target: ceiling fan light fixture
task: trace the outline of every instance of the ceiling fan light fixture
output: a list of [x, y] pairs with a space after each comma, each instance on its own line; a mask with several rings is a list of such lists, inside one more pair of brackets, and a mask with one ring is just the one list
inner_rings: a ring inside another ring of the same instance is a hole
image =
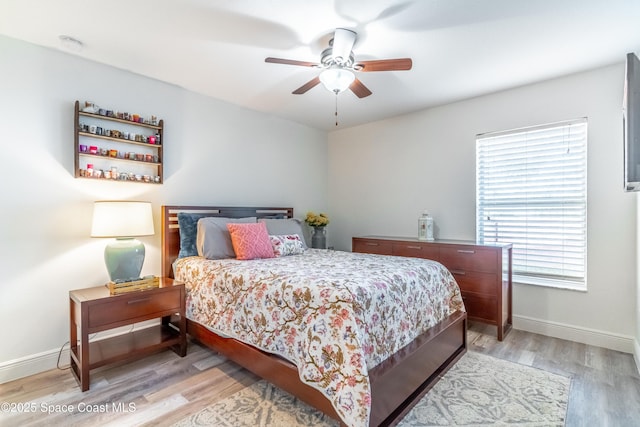
[[352, 84], [355, 79], [354, 73], [349, 70], [337, 67], [333, 67], [320, 72], [319, 78], [326, 89], [337, 94], [347, 89]]

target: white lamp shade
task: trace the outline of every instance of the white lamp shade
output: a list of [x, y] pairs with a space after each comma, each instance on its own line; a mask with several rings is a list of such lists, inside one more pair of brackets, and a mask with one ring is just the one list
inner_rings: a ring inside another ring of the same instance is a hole
[[351, 71], [337, 67], [325, 70], [319, 75], [319, 79], [328, 90], [335, 93], [339, 93], [347, 89], [352, 84], [355, 79], [355, 75]]
[[92, 237], [123, 237], [146, 236], [154, 234], [154, 228], [151, 203], [147, 202], [115, 201], [96, 201], [94, 205], [93, 220], [91, 234]]

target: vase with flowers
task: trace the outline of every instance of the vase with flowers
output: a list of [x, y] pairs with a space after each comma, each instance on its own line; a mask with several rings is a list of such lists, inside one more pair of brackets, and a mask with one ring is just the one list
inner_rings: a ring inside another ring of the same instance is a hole
[[305, 223], [311, 227], [312, 227], [314, 231], [312, 237], [312, 248], [326, 249], [326, 233], [325, 228], [329, 223], [329, 219], [327, 215], [323, 213], [316, 214], [313, 212], [308, 212], [305, 218]]

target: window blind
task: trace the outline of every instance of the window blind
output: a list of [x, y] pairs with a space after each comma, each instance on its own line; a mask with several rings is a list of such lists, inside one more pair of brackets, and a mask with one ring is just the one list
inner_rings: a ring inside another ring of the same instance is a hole
[[477, 239], [479, 243], [513, 243], [513, 271], [514, 281], [528, 283], [582, 289], [586, 289], [586, 199], [587, 165], [586, 160], [587, 118], [573, 121], [516, 130], [477, 135], [476, 152]]

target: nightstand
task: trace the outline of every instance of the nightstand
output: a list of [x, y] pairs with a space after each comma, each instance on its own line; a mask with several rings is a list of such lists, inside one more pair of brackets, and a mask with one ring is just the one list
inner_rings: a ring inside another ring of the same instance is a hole
[[[160, 287], [115, 295], [111, 295], [107, 286], [101, 286], [69, 291], [70, 313], [70, 347], [71, 371], [79, 383], [82, 391], [88, 390], [90, 383], [89, 370], [114, 362], [137, 358], [165, 348], [171, 348], [181, 357], [186, 355], [185, 285], [168, 278], [160, 278]], [[95, 333], [152, 319], [161, 318], [161, 324], [108, 338], [89, 342], [89, 335]]]

